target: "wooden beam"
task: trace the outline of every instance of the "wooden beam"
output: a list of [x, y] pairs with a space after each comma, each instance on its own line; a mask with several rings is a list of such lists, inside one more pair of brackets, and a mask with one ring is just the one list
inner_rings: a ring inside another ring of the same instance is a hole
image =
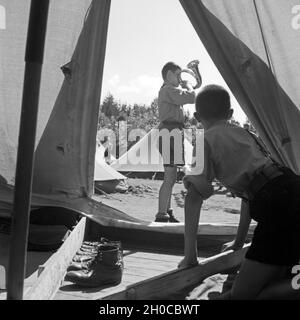
[[231, 251], [225, 252], [203, 260], [196, 266], [191, 268], [179, 269], [174, 270], [159, 276], [148, 279], [127, 287], [123, 290], [103, 297], [100, 299], [107, 300], [128, 300], [159, 299], [173, 294], [190, 286], [195, 285], [212, 275], [238, 267], [242, 261], [250, 244], [246, 244], [240, 251]]
[[12, 218], [12, 228], [7, 280], [7, 300], [21, 300], [23, 297], [24, 283], [24, 279], [26, 267], [26, 252], [28, 236], [31, 198], [32, 180], [32, 175], [34, 163], [34, 153], [36, 132], [38, 113], [40, 87], [47, 25], [49, 4], [49, 0], [32, 0], [31, 3], [25, 55], [25, 67], [22, 102], [19, 132], [16, 170], [15, 183], [14, 200]]
[[54, 253], [48, 261], [43, 265], [39, 267], [39, 276], [35, 284], [26, 292], [24, 296], [24, 300], [51, 300], [54, 296], [59, 288], [64, 277], [66, 272], [66, 270], [76, 252], [80, 247], [84, 238], [86, 222], [86, 218], [82, 218], [66, 240], [56, 253]]

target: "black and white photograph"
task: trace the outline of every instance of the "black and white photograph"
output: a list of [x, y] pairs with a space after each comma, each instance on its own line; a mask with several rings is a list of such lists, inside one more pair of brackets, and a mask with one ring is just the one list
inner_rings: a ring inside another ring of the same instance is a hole
[[190, 317], [218, 311], [217, 304], [230, 311], [231, 301], [300, 301], [300, 0], [0, 0], [0, 300], [7, 300], [74, 301], [69, 315], [77, 315], [76, 301], [95, 301], [87, 314], [92, 318], [122, 318], [163, 316]]

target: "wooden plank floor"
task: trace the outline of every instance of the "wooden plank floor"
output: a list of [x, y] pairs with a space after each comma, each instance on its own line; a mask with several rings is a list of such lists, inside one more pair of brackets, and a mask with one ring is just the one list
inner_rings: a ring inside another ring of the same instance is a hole
[[[124, 252], [124, 270], [121, 284], [116, 286], [92, 288], [81, 288], [75, 285], [70, 282], [64, 281], [62, 285], [54, 298], [56, 300], [87, 300], [102, 299], [106, 296], [123, 290], [128, 286], [153, 277], [163, 274], [172, 270], [176, 269], [179, 262], [183, 258], [182, 253], [173, 252], [169, 253], [155, 249], [156, 250], [142, 250], [138, 248], [127, 248]], [[201, 256], [200, 260], [212, 255], [214, 254], [210, 252], [200, 252], [198, 256]]]
[[[87, 300], [102, 299], [106, 296], [114, 294], [126, 289], [126, 287], [154, 277], [162, 275], [177, 268], [178, 262], [183, 258], [183, 252], [177, 249], [169, 249], [157, 248], [143, 247], [134, 245], [124, 244], [124, 270], [121, 284], [114, 286], [110, 286], [94, 288], [81, 288], [69, 282], [63, 281], [61, 287], [53, 299], [60, 300]], [[28, 252], [27, 257], [27, 265], [26, 276], [24, 286], [24, 295], [29, 291], [38, 278], [38, 267], [45, 264], [52, 255], [52, 252]], [[9, 253], [9, 246], [10, 238], [8, 234], [4, 234], [0, 232], [0, 300], [6, 299], [6, 285], [5, 281], [7, 269]], [[198, 256], [205, 258], [216, 253], [211, 248], [207, 248], [205, 253], [202, 249]]]
[[[31, 287], [36, 281], [38, 277], [38, 266], [44, 264], [49, 258], [53, 253], [51, 252], [38, 252], [28, 251], [27, 256], [26, 275], [24, 283], [24, 293], [31, 288]], [[9, 235], [0, 233], [0, 293], [0, 300], [5, 300], [7, 295], [6, 288], [6, 282], [5, 284], [6, 277], [5, 273], [7, 272], [8, 261], [9, 257], [9, 243], [10, 239]]]

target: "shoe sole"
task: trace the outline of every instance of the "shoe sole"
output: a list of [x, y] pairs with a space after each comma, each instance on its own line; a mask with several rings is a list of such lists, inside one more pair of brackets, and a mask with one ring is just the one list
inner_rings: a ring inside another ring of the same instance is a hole
[[169, 218], [164, 219], [162, 218], [157, 218], [157, 220], [156, 218], [154, 222], [166, 223], [170, 222]]
[[71, 276], [66, 275], [65, 277], [65, 281], [68, 281], [73, 283], [74, 285], [82, 287], [100, 287], [106, 285], [117, 285], [121, 283], [122, 279], [122, 273], [119, 278], [113, 279], [106, 279], [98, 283], [94, 282], [92, 281], [94, 280], [85, 281], [82, 279], [74, 278]]

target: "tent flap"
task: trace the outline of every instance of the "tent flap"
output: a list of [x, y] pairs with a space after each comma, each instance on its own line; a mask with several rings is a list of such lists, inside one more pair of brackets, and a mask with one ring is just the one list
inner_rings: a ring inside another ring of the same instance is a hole
[[92, 4], [87, 16], [74, 53], [69, 64], [66, 60], [62, 70], [65, 78], [45, 130], [36, 151], [33, 190], [38, 193], [60, 193], [74, 194], [78, 196], [93, 195], [94, 169], [97, 125], [106, 43], [110, 5], [110, 0], [96, 1]]
[[[0, 151], [0, 175], [4, 177], [10, 184], [14, 184], [19, 127], [25, 64], [24, 61], [30, 5], [31, 0], [1, 0], [1, 6], [5, 13], [5, 28], [0, 28], [0, 86], [1, 90], [0, 99]], [[41, 82], [39, 109], [37, 128], [36, 142], [38, 143], [48, 120], [63, 81], [64, 77], [59, 67], [70, 59], [73, 52], [81, 30], [86, 12], [91, 3], [91, 0], [54, 0], [50, 2], [43, 68]]]
[[180, 0], [181, 3], [196, 31], [228, 85], [253, 124], [268, 147], [274, 158], [300, 173], [300, 137], [298, 133], [300, 125], [300, 79], [298, 71], [300, 63], [300, 57], [297, 46], [300, 42], [300, 31], [293, 28], [292, 19], [292, 8], [298, 4], [296, 0], [278, 0], [275, 5], [273, 0], [258, 1], [240, 0]]

